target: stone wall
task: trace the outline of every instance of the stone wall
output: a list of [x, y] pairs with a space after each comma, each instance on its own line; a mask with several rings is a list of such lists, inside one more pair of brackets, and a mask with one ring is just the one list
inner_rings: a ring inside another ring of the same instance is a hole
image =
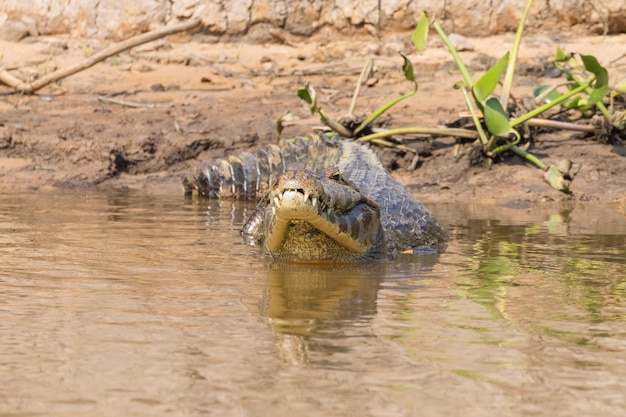
[[[515, 30], [525, 4], [525, 0], [257, 0], [1, 0], [0, 5], [0, 38], [16, 40], [29, 35], [51, 35], [68, 34], [74, 37], [95, 37], [117, 40], [193, 17], [201, 17], [205, 25], [204, 31], [216, 40], [246, 39], [252, 41], [263, 41], [269, 39], [275, 30], [295, 36], [311, 36], [317, 33], [350, 35], [356, 33], [381, 34], [413, 28], [420, 11], [425, 10], [437, 17], [446, 30], [469, 36], [482, 36]], [[573, 27], [580, 33], [626, 32], [626, 2], [622, 0], [535, 0], [527, 26], [529, 30], [556, 32]]]

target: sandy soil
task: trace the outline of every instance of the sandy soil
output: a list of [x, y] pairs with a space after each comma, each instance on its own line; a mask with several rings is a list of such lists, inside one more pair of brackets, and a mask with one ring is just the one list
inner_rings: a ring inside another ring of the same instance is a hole
[[[307, 81], [316, 88], [325, 112], [337, 117], [346, 114], [357, 77], [368, 56], [376, 59], [376, 77], [362, 90], [356, 112], [362, 115], [411, 88], [401, 75], [399, 49], [411, 54], [420, 88], [417, 95], [394, 108], [383, 120], [393, 127], [413, 125], [431, 126], [456, 119], [463, 109], [461, 93], [451, 87], [460, 79], [445, 49], [432, 45], [425, 54], [411, 53], [408, 34], [396, 34], [380, 42], [370, 39], [330, 40], [320, 38], [297, 44], [208, 44], [182, 37], [157, 41], [115, 57], [42, 90], [32, 96], [0, 95], [0, 191], [87, 187], [145, 188], [161, 192], [182, 192], [179, 179], [203, 161], [262, 146], [276, 139], [275, 120], [288, 109], [297, 119], [282, 133], [285, 137], [306, 134], [320, 124], [295, 93]], [[452, 138], [437, 138], [409, 144], [423, 153], [415, 170], [408, 170], [413, 156], [383, 150], [383, 158], [395, 175], [423, 200], [500, 202], [569, 200], [626, 203], [626, 151], [624, 147], [580, 139], [569, 133], [538, 134], [530, 150], [549, 164], [564, 159], [573, 160], [575, 176], [569, 196], [550, 188], [542, 179], [542, 171], [513, 157], [490, 168], [469, 166], [467, 149], [459, 158]], [[519, 97], [530, 94], [534, 86], [555, 81], [542, 78], [548, 62], [558, 45], [568, 51], [595, 54], [609, 69], [613, 83], [626, 75], [626, 35], [566, 38], [562, 36], [530, 35], [525, 38], [514, 94]], [[13, 72], [25, 80], [76, 63], [103, 46], [97, 41], [42, 38], [30, 43], [0, 43], [3, 55], [0, 65], [20, 68]], [[490, 38], [466, 39], [474, 50], [461, 52], [463, 58], [478, 75], [512, 44], [513, 34]], [[151, 107], [135, 107], [98, 100], [102, 95]]]

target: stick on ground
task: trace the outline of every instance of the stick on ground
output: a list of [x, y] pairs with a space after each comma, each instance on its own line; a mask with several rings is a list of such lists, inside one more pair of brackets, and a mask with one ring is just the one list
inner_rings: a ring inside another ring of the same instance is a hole
[[102, 50], [76, 65], [65, 69], [61, 69], [47, 75], [31, 83], [26, 83], [14, 76], [5, 69], [0, 69], [0, 82], [12, 87], [18, 92], [31, 94], [47, 85], [84, 70], [114, 55], [136, 46], [176, 33], [191, 30], [201, 25], [201, 21], [195, 19], [184, 23], [159, 30], [141, 34], [109, 47]]

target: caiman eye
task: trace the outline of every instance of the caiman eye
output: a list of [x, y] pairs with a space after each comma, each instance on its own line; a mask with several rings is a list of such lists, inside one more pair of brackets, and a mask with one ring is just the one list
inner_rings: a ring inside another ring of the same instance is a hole
[[328, 178], [332, 180], [344, 183], [346, 182], [341, 173], [339, 170], [340, 169], [334, 169], [328, 173]]

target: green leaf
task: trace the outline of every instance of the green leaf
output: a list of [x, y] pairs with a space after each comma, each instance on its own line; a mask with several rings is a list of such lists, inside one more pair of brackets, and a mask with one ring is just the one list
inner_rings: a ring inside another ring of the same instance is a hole
[[404, 53], [400, 52], [401, 55], [404, 61], [402, 68], [402, 70], [404, 74], [406, 79], [410, 81], [415, 82], [414, 71], [411, 61], [409, 59]]
[[565, 62], [569, 57], [564, 51], [561, 47], [557, 48], [556, 57], [555, 55], [554, 61], [559, 62]]
[[566, 179], [561, 171], [554, 165], [550, 165], [548, 169], [544, 174], [544, 180], [548, 182], [553, 188], [559, 191], [565, 192], [569, 192], [569, 186], [571, 181]]
[[560, 93], [555, 89], [551, 86], [547, 85], [537, 86], [533, 91], [533, 98], [537, 98], [541, 96], [550, 89], [551, 91], [540, 100], [544, 103], [550, 103], [560, 97]]
[[318, 112], [317, 101], [317, 97], [314, 88], [310, 86], [307, 81], [304, 88], [297, 91], [297, 95], [303, 100], [309, 104], [312, 113]]
[[297, 91], [297, 95], [308, 104], [312, 104], [312, 99], [309, 93], [306, 89], [300, 89]]
[[575, 109], [579, 107], [580, 106], [579, 102], [580, 102], [581, 98], [580, 96], [576, 96], [570, 101], [564, 104], [564, 107], [568, 109]]
[[597, 103], [601, 101], [608, 92], [608, 87], [609, 77], [608, 72], [597, 60], [594, 56], [580, 54], [581, 60], [582, 60], [586, 70], [592, 72], [595, 76], [594, 88], [588, 98], [589, 103]]
[[506, 136], [513, 132], [513, 130], [509, 122], [508, 117], [499, 100], [495, 97], [491, 97], [485, 102], [484, 111], [483, 109], [485, 122], [489, 131], [496, 136]]
[[569, 69], [565, 67], [557, 65], [554, 65], [564, 74], [565, 74], [567, 80], [570, 81], [574, 81], [575, 83], [568, 84], [567, 87], [570, 91], [574, 89], [581, 84], [577, 82], [576, 83], [576, 78], [572, 71]]
[[428, 17], [427, 12], [421, 12], [420, 18], [414, 31], [411, 36], [411, 40], [414, 46], [419, 52], [423, 52], [426, 48], [429, 28]]
[[474, 95], [478, 101], [483, 102], [492, 94], [496, 87], [500, 78], [508, 63], [509, 59], [509, 51], [476, 82], [472, 88]]

